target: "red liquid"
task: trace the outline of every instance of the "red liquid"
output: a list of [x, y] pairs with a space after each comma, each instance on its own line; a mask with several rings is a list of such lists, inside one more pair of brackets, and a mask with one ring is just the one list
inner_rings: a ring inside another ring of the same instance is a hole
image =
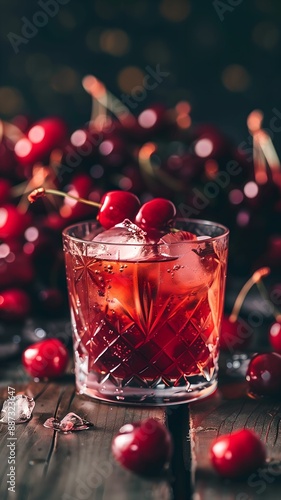
[[[99, 382], [122, 380], [122, 386], [139, 387], [155, 387], [161, 380], [166, 386], [175, 387], [188, 384], [188, 378], [194, 376], [203, 376], [206, 380], [210, 380], [216, 367], [218, 351], [218, 332], [223, 302], [225, 264], [226, 254], [222, 265], [216, 255], [206, 262], [189, 249], [188, 254], [172, 260], [129, 262], [103, 260], [66, 253], [66, 262], [71, 309], [76, 324], [77, 336], [74, 347], [83, 361], [88, 358], [88, 371], [97, 374]], [[193, 248], [197, 248], [199, 243], [194, 243]]]

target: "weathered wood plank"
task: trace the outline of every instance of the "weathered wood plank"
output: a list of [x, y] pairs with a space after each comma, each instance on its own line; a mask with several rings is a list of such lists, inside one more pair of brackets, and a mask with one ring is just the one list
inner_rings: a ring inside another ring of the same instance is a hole
[[[224, 388], [210, 398], [190, 405], [190, 429], [188, 434], [191, 444], [194, 490], [194, 500], [256, 500], [260, 499], [275, 500], [281, 500], [281, 445], [280, 432], [281, 410], [281, 400], [270, 400], [265, 399], [255, 400], [248, 398], [245, 394], [244, 386]], [[229, 433], [244, 427], [254, 430], [266, 444], [269, 463], [267, 468], [261, 469], [243, 480], [236, 482], [220, 478], [212, 469], [209, 458], [209, 451], [211, 443], [218, 435]]]
[[[35, 398], [36, 404], [32, 419], [27, 423], [16, 426], [16, 495], [12, 496], [17, 500], [47, 500], [51, 499], [74, 500], [88, 499], [95, 500], [122, 500], [141, 499], [170, 500], [172, 496], [169, 484], [165, 479], [157, 480], [144, 480], [118, 466], [112, 458], [110, 449], [112, 437], [124, 423], [144, 419], [151, 415], [164, 421], [165, 416], [163, 409], [127, 407], [103, 404], [86, 397], [76, 396], [73, 383], [57, 383], [37, 384], [33, 383], [14, 385], [16, 392], [23, 392]], [[49, 417], [54, 416], [63, 417], [68, 411], [73, 411], [93, 422], [95, 427], [86, 431], [68, 434], [55, 433], [50, 429], [43, 428], [43, 423]], [[0, 499], [5, 500], [12, 498], [7, 494], [7, 427], [3, 424], [0, 430]], [[7, 395], [7, 389], [3, 386], [0, 391], [0, 405]]]

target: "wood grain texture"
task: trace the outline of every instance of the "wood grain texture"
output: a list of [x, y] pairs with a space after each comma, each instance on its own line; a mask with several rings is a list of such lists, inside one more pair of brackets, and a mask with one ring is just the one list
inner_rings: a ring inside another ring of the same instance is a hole
[[[144, 480], [120, 467], [112, 458], [110, 449], [112, 438], [123, 424], [152, 416], [165, 421], [164, 411], [160, 408], [156, 409], [115, 406], [95, 402], [89, 398], [75, 395], [74, 383], [64, 383], [29, 383], [14, 385], [17, 393], [22, 392], [35, 398], [36, 404], [32, 418], [28, 423], [16, 425], [16, 494], [8, 495], [7, 488], [7, 426], [0, 423], [0, 500], [13, 498], [17, 500], [134, 500], [170, 500], [172, 496], [170, 487], [166, 479], [152, 480]], [[71, 410], [94, 423], [94, 428], [84, 431], [66, 434], [58, 433], [43, 427], [45, 420], [52, 416], [62, 417]], [[0, 405], [7, 396], [7, 388], [2, 384], [0, 391]]]
[[[194, 500], [280, 500], [281, 496], [281, 439], [280, 432], [281, 410], [281, 400], [265, 399], [254, 400], [245, 395], [245, 385], [237, 386], [233, 385], [224, 387], [212, 397], [197, 403], [190, 405], [190, 429], [186, 437], [191, 441], [192, 471], [194, 486]], [[268, 460], [268, 464], [243, 480], [232, 481], [220, 478], [212, 469], [209, 458], [209, 451], [212, 441], [219, 435], [232, 432], [245, 427], [254, 430], [266, 444]]]

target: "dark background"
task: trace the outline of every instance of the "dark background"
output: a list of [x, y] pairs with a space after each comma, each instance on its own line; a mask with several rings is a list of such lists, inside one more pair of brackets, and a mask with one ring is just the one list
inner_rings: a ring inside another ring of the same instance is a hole
[[1, 0], [0, 34], [1, 42], [0, 117], [8, 118], [25, 111], [35, 118], [50, 114], [58, 114], [65, 118], [73, 129], [89, 119], [91, 103], [81, 84], [83, 75], [90, 73], [100, 78], [115, 95], [129, 94], [136, 84], [141, 84], [147, 64], [153, 68], [158, 64], [170, 74], [156, 90], [149, 92], [146, 98], [139, 106], [138, 111], [151, 102], [162, 101], [168, 105], [173, 105], [180, 99], [188, 99], [192, 106], [192, 117], [195, 122], [211, 122], [217, 124], [234, 139], [240, 141], [247, 136], [246, 121], [247, 114], [256, 106], [265, 112], [265, 127], [272, 114], [272, 108], [279, 108], [281, 83], [280, 48], [280, 24], [281, 4], [279, 0], [227, 0], [216, 2], [205, 0], [163, 0], [159, 1], [139, 0], [132, 1], [94, 0], [64, 0], [65, 6], [56, 2], [58, 12], [53, 17], [49, 16], [45, 26], [38, 28], [38, 32], [24, 42], [19, 39], [17, 55], [11, 43], [11, 36], [22, 36], [24, 24], [23, 17], [33, 24], [35, 19], [44, 23], [38, 14], [47, 0], [40, 2], [17, 0]]

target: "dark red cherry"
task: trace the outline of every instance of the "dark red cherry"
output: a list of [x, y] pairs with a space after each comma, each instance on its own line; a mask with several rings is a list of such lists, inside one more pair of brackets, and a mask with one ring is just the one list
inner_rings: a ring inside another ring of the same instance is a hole
[[251, 340], [253, 331], [246, 322], [238, 318], [237, 320], [231, 321], [229, 316], [223, 314], [221, 326], [220, 341], [220, 349], [226, 351], [233, 351], [238, 350], [242, 351], [247, 348]]
[[10, 201], [11, 193], [10, 195], [11, 188], [11, 184], [7, 179], [1, 178], [0, 181], [0, 205], [8, 203]]
[[10, 204], [7, 204], [0, 207], [0, 239], [11, 239], [21, 237], [24, 233], [29, 224], [31, 219], [30, 214], [26, 213], [21, 213], [15, 206]]
[[163, 468], [169, 461], [171, 457], [173, 448], [171, 435], [165, 426], [159, 420], [150, 418], [141, 422], [126, 424], [120, 429], [118, 434], [114, 438], [112, 442], [112, 452], [114, 457], [121, 465], [138, 474], [142, 474], [151, 476], [159, 474]]
[[165, 231], [173, 221], [175, 217], [176, 213], [176, 209], [174, 204], [170, 201], [164, 198], [155, 198], [143, 204], [138, 212], [135, 219], [136, 224], [145, 231], [149, 232], [152, 230], [156, 230]]
[[45, 216], [42, 222], [42, 227], [43, 227], [55, 233], [61, 233], [61, 232], [68, 224], [68, 220], [63, 218], [58, 214], [54, 212], [50, 213]]
[[39, 292], [39, 300], [41, 308], [44, 313], [59, 313], [62, 311], [64, 304], [64, 298], [60, 290], [56, 288], [45, 288]]
[[13, 144], [9, 139], [4, 136], [1, 140], [0, 143], [0, 174], [9, 177], [15, 177], [15, 173], [16, 159], [13, 150]]
[[55, 117], [49, 117], [36, 122], [29, 130], [26, 137], [19, 139], [15, 145], [15, 154], [19, 163], [24, 166], [32, 165], [36, 162], [46, 160], [53, 149], [62, 145], [67, 136], [67, 128], [65, 122], [59, 118]]
[[67, 365], [69, 357], [67, 349], [63, 343], [58, 339], [52, 338], [30, 345], [23, 353], [22, 358], [22, 362], [25, 369], [32, 377], [41, 378], [51, 378], [59, 376], [63, 374]]
[[230, 145], [229, 142], [217, 128], [212, 125], [204, 124], [205, 125], [200, 125], [194, 128], [193, 132], [193, 136], [195, 140], [193, 144], [194, 153], [198, 157], [203, 159], [212, 158], [217, 158], [227, 153]]
[[12, 321], [21, 320], [25, 318], [29, 313], [31, 309], [31, 302], [29, 297], [26, 292], [20, 289], [16, 288], [11, 288], [0, 292], [0, 318], [7, 321]]
[[128, 156], [127, 152], [127, 148], [124, 140], [120, 137], [112, 135], [107, 136], [109, 137], [105, 136], [99, 146], [99, 152], [101, 160], [101, 165], [106, 165], [110, 167], [118, 167], [124, 163]]
[[280, 265], [281, 261], [281, 236], [277, 235], [274, 235], [269, 238], [268, 244], [268, 248], [266, 256], [271, 265]]
[[264, 444], [254, 432], [248, 429], [243, 429], [232, 433], [219, 436], [211, 445], [211, 461], [215, 469], [221, 476], [229, 478], [235, 478], [243, 476], [247, 476], [264, 465], [266, 458], [266, 450]]
[[7, 287], [19, 285], [25, 285], [30, 284], [35, 277], [35, 271], [31, 261], [30, 257], [25, 254], [22, 249], [22, 245], [16, 242], [5, 242], [0, 245], [0, 281], [1, 287]]
[[251, 360], [249, 364], [246, 376], [247, 382], [248, 380], [249, 394], [261, 396], [274, 395], [279, 395], [281, 388], [281, 355], [276, 353], [262, 353], [254, 356]]
[[274, 351], [281, 354], [281, 321], [275, 321], [271, 326], [269, 330], [269, 341], [271, 346]]
[[109, 191], [102, 197], [101, 202], [101, 206], [97, 218], [102, 226], [107, 229], [108, 229], [119, 223], [123, 222], [124, 219], [129, 219], [133, 222], [136, 215], [140, 207], [140, 202], [136, 195], [132, 193], [123, 191]]
[[146, 109], [139, 114], [138, 119], [138, 123], [139, 127], [149, 135], [158, 131], [164, 128], [168, 123], [168, 119], [167, 110], [164, 105], [160, 104], [155, 104]]
[[[72, 220], [76, 220], [89, 215], [93, 213], [93, 207], [89, 205], [82, 203], [70, 198], [66, 197], [63, 202], [63, 204], [60, 209], [60, 214], [63, 219]], [[92, 194], [95, 189], [92, 179], [86, 174], [78, 174], [72, 178], [71, 182], [72, 183], [68, 185], [67, 190], [68, 193], [74, 196], [91, 200]], [[92, 201], [98, 201], [99, 203], [100, 199], [96, 199]]]

